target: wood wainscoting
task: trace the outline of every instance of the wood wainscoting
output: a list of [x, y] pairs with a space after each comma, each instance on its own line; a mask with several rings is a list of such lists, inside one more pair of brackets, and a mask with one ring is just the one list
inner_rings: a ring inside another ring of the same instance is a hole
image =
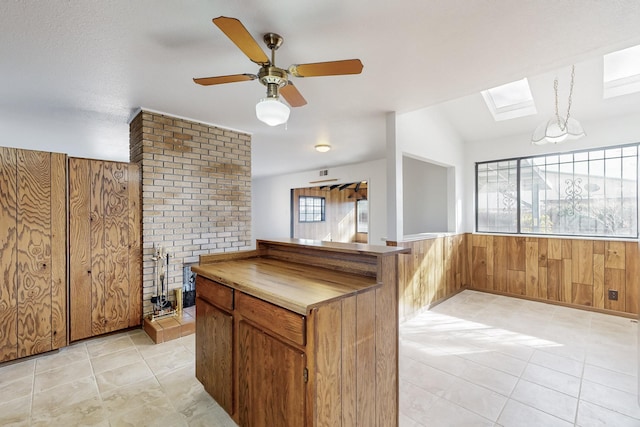
[[[638, 315], [640, 295], [640, 247], [638, 241], [624, 241], [485, 235], [467, 233], [463, 234], [407, 240], [402, 242], [386, 242], [390, 245], [411, 248], [412, 253], [399, 255], [399, 273], [398, 282], [399, 316], [401, 322], [467, 288], [620, 315], [630, 317]], [[618, 300], [608, 300], [608, 290], [618, 291]]]
[[399, 317], [401, 322], [409, 319], [415, 315], [421, 310], [427, 308], [452, 296], [464, 289], [469, 282], [468, 264], [466, 258], [467, 235], [459, 234], [455, 235], [436, 237], [428, 237], [400, 242], [386, 242], [390, 246], [399, 246], [412, 249], [410, 254], [400, 254], [398, 265], [399, 275], [398, 279]]
[[[638, 314], [640, 271], [639, 245], [637, 241], [623, 241], [484, 235], [467, 235], [470, 278], [469, 288], [549, 302], [556, 302], [579, 308], [591, 308], [625, 315]], [[608, 290], [618, 291], [618, 301], [608, 299]]]

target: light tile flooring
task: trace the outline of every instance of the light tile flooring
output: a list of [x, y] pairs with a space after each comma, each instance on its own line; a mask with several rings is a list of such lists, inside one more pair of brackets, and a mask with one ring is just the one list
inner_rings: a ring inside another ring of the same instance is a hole
[[142, 329], [76, 343], [55, 353], [0, 368], [0, 426], [160, 426], [164, 427], [185, 426], [237, 426], [204, 390], [194, 375], [195, 334], [155, 345]]
[[465, 291], [401, 325], [400, 349], [400, 386], [401, 426], [542, 426], [546, 427], [557, 426], [640, 426], [640, 407], [638, 403], [638, 323], [634, 320], [472, 291]]
[[[400, 355], [400, 386], [401, 426], [594, 426], [640, 426], [640, 408], [637, 403], [637, 323], [627, 319], [465, 290], [451, 299], [403, 324], [401, 328]], [[194, 377], [194, 335], [155, 345], [141, 329], [77, 343], [56, 353], [0, 366], [0, 426], [235, 426], [228, 416], [206, 393]]]

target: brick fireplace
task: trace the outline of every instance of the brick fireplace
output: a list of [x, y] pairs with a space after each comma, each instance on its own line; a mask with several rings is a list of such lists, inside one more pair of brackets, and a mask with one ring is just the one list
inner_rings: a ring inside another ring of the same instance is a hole
[[251, 135], [149, 111], [142, 110], [130, 123], [130, 162], [141, 164], [142, 187], [143, 309], [145, 315], [153, 310], [150, 299], [154, 292], [154, 264], [151, 259], [154, 246], [162, 246], [170, 252], [170, 259], [166, 282], [170, 290], [183, 286], [183, 265], [197, 262], [200, 254], [236, 251], [249, 248], [251, 244]]

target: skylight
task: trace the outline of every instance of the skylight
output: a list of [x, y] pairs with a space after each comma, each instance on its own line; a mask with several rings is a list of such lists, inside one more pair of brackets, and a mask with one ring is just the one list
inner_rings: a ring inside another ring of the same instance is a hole
[[486, 90], [481, 92], [486, 104], [496, 121], [506, 120], [524, 116], [533, 115], [537, 113], [529, 85], [528, 81], [526, 78], [513, 82]]
[[624, 95], [640, 91], [640, 45], [629, 48], [604, 55], [603, 92], [603, 98], [609, 98]]

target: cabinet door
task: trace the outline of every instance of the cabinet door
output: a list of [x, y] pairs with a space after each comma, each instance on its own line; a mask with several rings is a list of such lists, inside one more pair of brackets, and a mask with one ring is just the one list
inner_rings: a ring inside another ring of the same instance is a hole
[[196, 377], [203, 385], [205, 389], [218, 403], [231, 416], [233, 412], [233, 374], [232, 370], [233, 328], [233, 320], [232, 316], [218, 309], [200, 298], [196, 298]]
[[129, 327], [130, 272], [129, 267], [129, 242], [130, 228], [128, 211], [129, 207], [128, 192], [129, 179], [128, 174], [129, 166], [123, 163], [104, 162], [102, 172], [103, 199], [104, 248], [104, 299], [105, 333]]
[[15, 149], [0, 147], [0, 279], [0, 362], [16, 359], [18, 355], [17, 315], [18, 311], [17, 294], [18, 294], [16, 269], [17, 265], [17, 235], [16, 231], [17, 225], [16, 210], [17, 205], [16, 182], [17, 159]]
[[38, 151], [0, 148], [0, 362], [53, 350], [66, 345], [66, 260], [65, 256], [66, 238], [66, 211], [65, 184], [66, 180], [65, 155]]
[[70, 303], [71, 337], [73, 341], [140, 324], [142, 306], [141, 297], [141, 269], [139, 185], [139, 167], [131, 164], [72, 158], [69, 161], [69, 227]]
[[305, 384], [304, 371], [306, 367], [306, 357], [304, 353], [286, 344], [243, 321], [239, 322], [239, 378], [239, 424], [244, 427], [262, 427], [283, 426], [299, 427], [305, 425]]

